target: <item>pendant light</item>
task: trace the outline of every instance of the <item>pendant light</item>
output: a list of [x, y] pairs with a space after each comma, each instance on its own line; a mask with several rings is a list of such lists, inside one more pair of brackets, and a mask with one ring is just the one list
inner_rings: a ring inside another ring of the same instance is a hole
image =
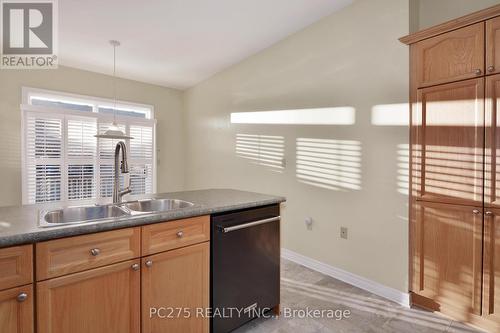
[[121, 45], [119, 41], [115, 40], [110, 40], [109, 42], [113, 47], [113, 92], [114, 96], [113, 119], [113, 124], [102, 134], [98, 134], [94, 136], [98, 138], [115, 139], [123, 140], [128, 139], [133, 139], [133, 137], [126, 135], [119, 127], [116, 121], [116, 47]]

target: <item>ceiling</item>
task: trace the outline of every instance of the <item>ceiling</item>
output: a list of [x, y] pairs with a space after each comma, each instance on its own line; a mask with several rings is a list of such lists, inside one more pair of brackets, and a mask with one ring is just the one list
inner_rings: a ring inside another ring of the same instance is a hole
[[143, 0], [59, 0], [59, 58], [62, 65], [108, 74], [112, 74], [112, 47], [107, 43], [111, 39], [118, 39], [123, 44], [117, 50], [117, 76], [179, 89], [191, 87], [218, 72], [269, 46], [352, 2], [352, 0]]

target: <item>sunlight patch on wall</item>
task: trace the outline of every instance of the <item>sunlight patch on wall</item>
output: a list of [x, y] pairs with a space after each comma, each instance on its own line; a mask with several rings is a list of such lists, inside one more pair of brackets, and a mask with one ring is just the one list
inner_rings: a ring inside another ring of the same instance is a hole
[[241, 112], [231, 113], [231, 123], [236, 124], [271, 124], [294, 125], [351, 125], [355, 123], [355, 109], [352, 107], [331, 107], [329, 108], [315, 108], [303, 109], [283, 110], [248, 112]]
[[409, 107], [408, 103], [402, 103], [400, 104], [395, 104], [377, 105], [372, 108], [371, 115], [371, 121], [372, 125], [381, 126], [409, 126]]
[[283, 172], [285, 162], [284, 161], [284, 149], [285, 145], [283, 136], [254, 135], [252, 134], [236, 134], [236, 155], [242, 158], [250, 160], [252, 163], [263, 166], [268, 167], [270, 170], [278, 172]]
[[361, 190], [361, 145], [360, 141], [305, 138], [297, 138], [296, 157], [296, 176], [299, 182], [314, 186], [337, 191], [344, 190]]
[[398, 144], [397, 147], [397, 191], [402, 194], [409, 195], [409, 144]]

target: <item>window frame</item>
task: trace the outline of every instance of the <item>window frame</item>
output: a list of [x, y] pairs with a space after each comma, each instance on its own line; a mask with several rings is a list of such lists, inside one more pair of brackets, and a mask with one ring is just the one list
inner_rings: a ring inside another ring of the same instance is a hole
[[[68, 189], [68, 168], [67, 145], [68, 141], [67, 130], [68, 117], [72, 119], [85, 118], [95, 118], [98, 132], [100, 123], [111, 123], [114, 119], [113, 114], [98, 113], [98, 107], [114, 107], [115, 103], [114, 99], [109, 99], [84, 95], [80, 95], [63, 92], [27, 87], [22, 87], [22, 102], [20, 106], [21, 116], [21, 123], [22, 197], [22, 204], [45, 204], [74, 205], [98, 203], [103, 204], [111, 203], [113, 198], [100, 197], [99, 189], [100, 179], [99, 165], [108, 165], [99, 163], [99, 156], [94, 161], [95, 171], [95, 198], [75, 200], [69, 200], [67, 195]], [[27, 167], [27, 151], [26, 147], [27, 135], [25, 126], [27, 113], [33, 114], [38, 112], [62, 119], [62, 137], [63, 141], [61, 163], [61, 187], [62, 199], [58, 201], [49, 201], [42, 203], [35, 203], [29, 202]], [[150, 126], [152, 130], [152, 194], [157, 192], [157, 159], [156, 126], [157, 122], [153, 105], [117, 100], [116, 109], [134, 110], [146, 112], [146, 118], [120, 115], [116, 115], [116, 123], [125, 124], [129, 132], [131, 126]], [[79, 111], [61, 108], [55, 108], [30, 104], [33, 96], [63, 100], [92, 106], [92, 112]], [[129, 195], [132, 200], [145, 194]], [[130, 154], [130, 140], [126, 140], [127, 147]], [[100, 149], [96, 147], [96, 153]]]

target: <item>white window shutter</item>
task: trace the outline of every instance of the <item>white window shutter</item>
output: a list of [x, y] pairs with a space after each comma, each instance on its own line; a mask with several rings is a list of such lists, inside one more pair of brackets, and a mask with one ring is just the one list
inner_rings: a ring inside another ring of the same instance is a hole
[[[28, 204], [56, 201], [69, 202], [74, 205], [79, 201], [93, 201], [105, 198], [108, 203], [113, 191], [114, 165], [114, 154], [116, 145], [119, 140], [96, 138], [95, 134], [105, 132], [111, 124], [110, 113], [99, 112], [99, 102], [82, 98], [75, 102], [52, 96], [50, 105], [40, 104], [22, 105], [24, 142], [23, 153], [24, 162], [23, 181], [23, 203]], [[116, 118], [120, 129], [135, 139], [125, 141], [129, 155], [129, 175], [120, 174], [120, 188], [124, 187], [126, 178], [130, 177], [132, 194], [146, 194], [154, 192], [155, 159], [154, 119], [148, 119], [148, 113], [141, 109], [144, 117], [131, 116], [118, 114]]]
[[36, 115], [29, 113], [26, 115], [25, 128], [25, 183], [28, 203], [38, 203], [61, 200], [62, 194], [62, 163], [63, 141], [63, 122], [62, 118], [52, 117], [45, 115]]
[[70, 158], [83, 158], [93, 160], [96, 155], [96, 142], [97, 126], [96, 119], [90, 118], [77, 118], [73, 119], [69, 118], [67, 122], [67, 156]]
[[130, 125], [130, 134], [134, 139], [130, 140], [130, 177], [132, 194], [144, 194], [153, 192], [153, 163], [154, 149], [153, 126], [144, 126]]
[[67, 119], [67, 146], [66, 150], [67, 170], [67, 200], [79, 200], [92, 199], [96, 197], [96, 185], [95, 164], [97, 145], [97, 140], [95, 136], [97, 132], [97, 123], [95, 118], [76, 117]]
[[134, 139], [130, 141], [130, 159], [147, 159], [149, 160], [153, 158], [153, 130], [152, 126], [140, 126], [130, 125], [130, 134]]

